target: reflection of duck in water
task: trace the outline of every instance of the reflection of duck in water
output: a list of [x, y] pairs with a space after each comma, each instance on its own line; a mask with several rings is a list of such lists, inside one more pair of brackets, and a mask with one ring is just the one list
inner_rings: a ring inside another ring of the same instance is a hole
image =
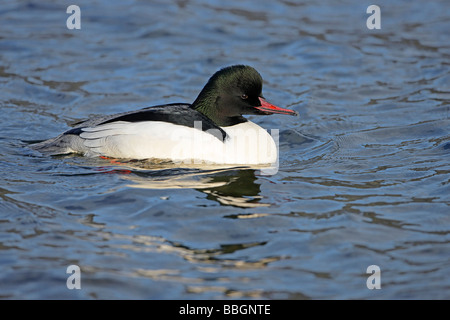
[[60, 154], [78, 153], [88, 156], [103, 156], [124, 159], [165, 159], [184, 164], [191, 163], [238, 164], [245, 165], [272, 164], [277, 161], [278, 153], [275, 142], [268, 132], [254, 123], [245, 119], [242, 115], [268, 115], [276, 113], [291, 115], [298, 115], [295, 111], [277, 107], [267, 102], [262, 95], [262, 78], [256, 70], [248, 66], [237, 65], [225, 68], [215, 73], [209, 80], [193, 104], [170, 104], [145, 108], [141, 110], [96, 118], [81, 123], [57, 137], [34, 145], [34, 149], [55, 155]]
[[216, 201], [223, 205], [228, 205], [240, 207], [254, 207], [269, 206], [269, 204], [260, 202], [262, 198], [260, 195], [260, 184], [256, 182], [257, 178], [253, 169], [236, 168], [232, 169], [216, 168], [209, 170], [171, 168], [158, 170], [146, 171], [131, 170], [129, 174], [121, 176], [133, 183], [128, 186], [136, 188], [157, 189], [170, 189], [189, 188], [198, 190], [207, 194], [207, 199]]
[[202, 191], [208, 194], [207, 199], [214, 200], [224, 205], [228, 205], [242, 207], [254, 207], [269, 206], [269, 204], [259, 202], [263, 198], [259, 195], [261, 191], [260, 188], [260, 184], [255, 182], [257, 178], [255, 175], [255, 170], [249, 169], [245, 170], [228, 171], [223, 174], [212, 177], [212, 182], [227, 181], [223, 185], [203, 190]]

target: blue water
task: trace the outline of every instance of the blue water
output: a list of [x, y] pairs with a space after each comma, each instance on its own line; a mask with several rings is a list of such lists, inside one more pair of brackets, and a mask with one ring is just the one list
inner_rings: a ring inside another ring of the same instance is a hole
[[[112, 2], [104, 1], [2, 1], [0, 8], [0, 129], [0, 297], [11, 299], [450, 299], [450, 284], [450, 186], [450, 3], [446, 1], [376, 1], [381, 10], [381, 30], [366, 28], [368, 2], [352, 1], [156, 1], [130, 1]], [[107, 160], [78, 157], [49, 157], [30, 150], [29, 143], [50, 138], [70, 128], [70, 124], [94, 115], [104, 115], [165, 103], [193, 101], [209, 77], [221, 67], [244, 63], [255, 67], [264, 78], [264, 95], [271, 103], [296, 110], [301, 116], [248, 117], [266, 129], [280, 129], [280, 167], [276, 174], [267, 176], [252, 168], [192, 168], [144, 162], [111, 163]], [[75, 3], [81, 8], [81, 30], [66, 29], [67, 7]], [[66, 288], [67, 269], [71, 264], [81, 267], [81, 290]], [[367, 289], [368, 266], [379, 265], [381, 289]]]

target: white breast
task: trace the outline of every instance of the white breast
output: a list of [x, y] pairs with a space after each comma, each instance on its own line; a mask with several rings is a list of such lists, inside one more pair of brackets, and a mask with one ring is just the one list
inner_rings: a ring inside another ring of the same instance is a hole
[[168, 159], [176, 163], [197, 164], [203, 163], [212, 164], [272, 164], [276, 162], [278, 157], [278, 149], [272, 136], [264, 129], [249, 121], [232, 126], [221, 128], [229, 135], [224, 142], [209, 133], [197, 129], [164, 122], [153, 121], [149, 122], [138, 122], [132, 123], [119, 121], [84, 129], [80, 135], [87, 150], [86, 155], [101, 155], [115, 158], [144, 159], [156, 158], [161, 159]]

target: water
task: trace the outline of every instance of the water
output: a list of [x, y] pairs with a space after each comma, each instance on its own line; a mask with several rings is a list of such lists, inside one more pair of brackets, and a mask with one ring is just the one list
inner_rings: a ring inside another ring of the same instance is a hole
[[[13, 299], [449, 299], [450, 164], [450, 76], [449, 1], [377, 1], [381, 9], [381, 30], [366, 29], [367, 3], [355, 1], [227, 1], [128, 1], [115, 4], [105, 1], [76, 1], [81, 9], [81, 30], [66, 29], [67, 7], [74, 1], [2, 1], [0, 12], [0, 81], [1, 85], [0, 152], [0, 297]], [[253, 65], [265, 78], [264, 96], [274, 104], [296, 110], [301, 117], [274, 116], [249, 118], [267, 129], [280, 129], [280, 168], [276, 175], [266, 176], [252, 168], [191, 168], [141, 162], [113, 163], [106, 160], [77, 157], [50, 158], [29, 150], [29, 142], [50, 138], [68, 129], [69, 124], [96, 114], [110, 114], [163, 103], [192, 102], [209, 77], [219, 68], [238, 63]], [[68, 265], [81, 267], [81, 290], [69, 290], [66, 285]], [[367, 289], [369, 265], [378, 265], [381, 271], [381, 289]]]

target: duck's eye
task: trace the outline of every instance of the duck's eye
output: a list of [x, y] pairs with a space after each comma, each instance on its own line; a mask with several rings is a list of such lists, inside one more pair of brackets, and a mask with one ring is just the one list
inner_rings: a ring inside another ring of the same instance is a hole
[[243, 94], [242, 93], [241, 98], [245, 100], [246, 99], [248, 99], [248, 95], [247, 94]]

